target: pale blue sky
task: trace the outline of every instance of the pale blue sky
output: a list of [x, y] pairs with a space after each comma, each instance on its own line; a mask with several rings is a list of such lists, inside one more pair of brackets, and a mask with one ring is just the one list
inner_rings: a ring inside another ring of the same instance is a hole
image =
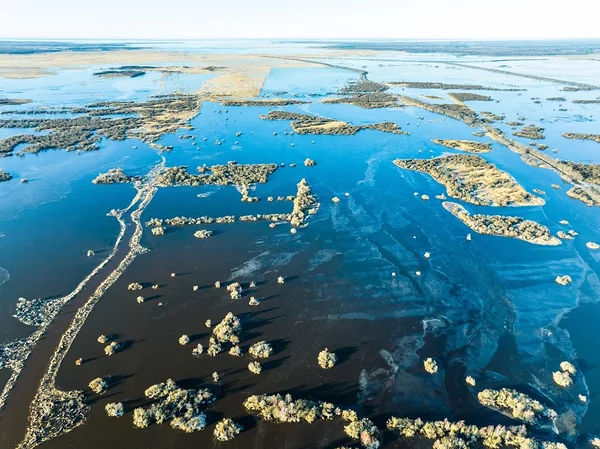
[[224, 0], [0, 0], [0, 38], [86, 38], [155, 39], [254, 38], [371, 38], [398, 39], [402, 38], [463, 39], [600, 38], [600, 0], [507, 0], [497, 1], [475, 0], [413, 0], [409, 2], [402, 0]]

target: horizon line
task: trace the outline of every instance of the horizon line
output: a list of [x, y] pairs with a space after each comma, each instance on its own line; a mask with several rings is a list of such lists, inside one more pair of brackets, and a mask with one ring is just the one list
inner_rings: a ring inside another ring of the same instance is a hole
[[216, 40], [227, 41], [262, 41], [266, 40], [288, 42], [301, 41], [317, 42], [322, 41], [326, 42], [337, 41], [369, 41], [392, 42], [423, 41], [427, 42], [440, 41], [489, 42], [546, 41], [600, 40], [600, 37], [535, 37], [497, 38], [459, 37], [442, 37], [436, 38], [414, 37], [397, 37], [392, 38], [370, 37], [337, 37], [335, 38], [327, 37], [216, 37], [188, 38], [184, 37], [155, 37], [151, 38], [133, 37], [72, 37], [67, 36], [57, 37], [38, 36], [24, 37], [8, 37], [0, 36], [0, 41], [29, 41], [33, 40], [54, 42], [58, 41], [73, 40], [102, 41], [146, 41], [153, 42], [166, 41], [170, 42], [183, 41], [212, 41]]

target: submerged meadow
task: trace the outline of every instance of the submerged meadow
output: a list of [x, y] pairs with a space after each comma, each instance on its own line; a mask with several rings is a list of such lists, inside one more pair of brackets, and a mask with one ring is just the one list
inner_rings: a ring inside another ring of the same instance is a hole
[[0, 216], [0, 447], [194, 447], [226, 444], [235, 447], [426, 447], [588, 447], [600, 433], [600, 360], [595, 350], [600, 294], [600, 145], [591, 136], [598, 136], [598, 69], [587, 58], [509, 55], [501, 62], [486, 56], [304, 48], [226, 42], [209, 49], [192, 44], [141, 48], [109, 48], [75, 58], [60, 50], [54, 63], [41, 63], [36, 54], [0, 56], [0, 176]]

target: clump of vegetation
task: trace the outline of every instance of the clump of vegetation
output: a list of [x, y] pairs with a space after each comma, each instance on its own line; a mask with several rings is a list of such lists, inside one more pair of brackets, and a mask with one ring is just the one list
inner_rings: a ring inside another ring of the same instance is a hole
[[10, 180], [14, 177], [11, 174], [4, 171], [0, 169], [0, 182], [5, 182]]
[[260, 301], [253, 296], [251, 296], [249, 301], [249, 305], [252, 306], [258, 306], [260, 303]]
[[147, 427], [154, 422], [158, 424], [169, 421], [172, 428], [189, 433], [203, 429], [206, 424], [206, 417], [205, 410], [217, 399], [208, 389], [182, 389], [170, 378], [166, 382], [154, 385], [145, 390], [145, 397], [154, 402], [147, 408], [135, 408], [133, 422], [136, 427], [143, 428]]
[[565, 286], [571, 283], [572, 283], [572, 279], [569, 275], [565, 275], [563, 276], [557, 276], [555, 280], [555, 282], [559, 284], [560, 285]]
[[127, 176], [121, 168], [114, 168], [105, 173], [101, 173], [91, 182], [94, 184], [114, 184], [127, 183], [141, 180], [141, 176]]
[[306, 158], [304, 162], [304, 165], [308, 167], [312, 166], [316, 166], [318, 164], [315, 161], [309, 158]]
[[587, 140], [591, 140], [600, 143], [600, 134], [592, 134], [574, 133], [570, 133], [564, 132], [566, 133], [562, 133], [563, 137], [571, 139]]
[[272, 106], [270, 107], [293, 105], [306, 103], [306, 101], [286, 98], [281, 99], [275, 98], [267, 98], [269, 99], [239, 100], [226, 100], [221, 103], [224, 106]]
[[514, 132], [513, 135], [519, 137], [536, 140], [545, 139], [545, 137], [543, 133], [545, 129], [532, 124], [522, 128], [518, 131]]
[[553, 379], [556, 384], [562, 387], [567, 387], [573, 384], [572, 375], [573, 377], [577, 374], [577, 370], [574, 365], [567, 361], [563, 361], [560, 365], [560, 371], [554, 372], [553, 375]]
[[302, 399], [294, 400], [289, 394], [284, 397], [280, 394], [273, 395], [257, 395], [251, 396], [244, 401], [244, 406], [248, 411], [256, 413], [263, 419], [283, 423], [300, 422], [304, 421], [310, 424], [319, 419], [331, 420], [336, 416], [336, 411], [333, 404]]
[[242, 355], [242, 351], [239, 345], [233, 345], [228, 352], [231, 355], [236, 357], [240, 357]]
[[492, 144], [468, 140], [459, 140], [437, 139], [432, 139], [433, 142], [437, 144], [471, 153], [484, 153], [488, 152], [492, 150]]
[[447, 420], [437, 421], [424, 421], [420, 418], [415, 419], [392, 417], [387, 421], [386, 428], [395, 431], [405, 438], [423, 437], [430, 440], [434, 440], [433, 447], [437, 449], [465, 449], [469, 447], [484, 447], [495, 449], [505, 446], [520, 449], [531, 449], [535, 448], [548, 449], [567, 449], [564, 444], [550, 441], [539, 441], [528, 436], [526, 426], [513, 426], [507, 427], [502, 425], [482, 427], [467, 424], [463, 421], [453, 422]]
[[539, 424], [546, 420], [554, 420], [558, 415], [553, 409], [546, 407], [538, 401], [533, 399], [526, 395], [515, 390], [504, 388], [500, 390], [486, 389], [478, 393], [477, 400], [483, 405], [506, 414], [511, 417], [522, 421], [529, 424]]
[[192, 355], [198, 357], [203, 353], [203, 346], [202, 344], [198, 344], [192, 351]]
[[471, 376], [467, 376], [465, 380], [466, 383], [471, 386], [475, 386], [476, 384], [476, 383], [475, 379]]
[[306, 180], [307, 179], [302, 179], [297, 185], [297, 193], [293, 200], [293, 209], [288, 218], [291, 225], [295, 227], [303, 226], [306, 222], [307, 217], [316, 213], [319, 206], [316, 198], [312, 193], [311, 189]]
[[218, 383], [220, 379], [220, 377], [218, 373], [218, 372], [214, 371], [216, 372], [213, 372], [211, 378], [212, 376], [213, 381], [216, 383]]
[[562, 370], [569, 373], [571, 375], [576, 375], [577, 371], [574, 365], [571, 363], [567, 361], [563, 361], [560, 365], [561, 370]]
[[239, 344], [239, 335], [242, 331], [240, 320], [233, 313], [229, 312], [223, 319], [220, 323], [215, 326], [213, 330], [213, 334], [217, 340], [221, 343], [226, 343]]
[[143, 296], [138, 296], [136, 299], [137, 303], [140, 304], [144, 303], [145, 300]]
[[353, 93], [365, 93], [380, 92], [390, 89], [384, 84], [368, 80], [364, 77], [357, 81], [353, 81], [349, 82], [346, 86], [340, 89], [340, 93], [348, 94]]
[[113, 341], [104, 348], [104, 351], [107, 356], [111, 356], [118, 352], [122, 349], [122, 344], [118, 342], [114, 341]]
[[471, 126], [479, 126], [485, 123], [489, 123], [491, 120], [480, 117], [477, 113], [463, 103], [459, 104], [435, 103], [425, 102], [418, 99], [406, 96], [400, 96], [399, 98], [404, 105], [418, 107], [439, 114], [445, 115], [454, 119], [462, 121]]
[[227, 286], [227, 290], [230, 294], [232, 300], [236, 300], [241, 298], [242, 288], [240, 283], [239, 282], [235, 282], [233, 283], [232, 283]]
[[128, 290], [134, 291], [143, 289], [143, 287], [140, 283], [136, 282], [135, 282], [128, 285]]
[[110, 403], [106, 404], [105, 409], [106, 412], [109, 417], [119, 417], [123, 416], [124, 412], [124, 405], [120, 402], [116, 403]]
[[[390, 122], [385, 122], [366, 125], [360, 125], [356, 126], [343, 121], [306, 114], [283, 111], [272, 111], [260, 118], [264, 120], [291, 120], [290, 124], [293, 131], [299, 134], [351, 135], [355, 134], [359, 131], [369, 129], [398, 134], [408, 134], [400, 129], [396, 123]], [[345, 103], [349, 102], [347, 99], [326, 100], [327, 104], [336, 102]]]
[[335, 353], [328, 351], [328, 348], [323, 349], [318, 355], [318, 363], [321, 368], [326, 369], [330, 369], [334, 367], [337, 362], [337, 357]]
[[22, 105], [25, 104], [30, 103], [33, 101], [29, 99], [24, 99], [4, 98], [0, 98], [0, 106]]
[[471, 93], [467, 93], [456, 92], [452, 93], [449, 93], [448, 96], [453, 99], [460, 102], [471, 101], [492, 101], [491, 97], [486, 95], [482, 95]]
[[282, 276], [279, 276], [277, 280], [278, 284], [284, 284], [285, 280], [286, 279]]
[[108, 388], [109, 383], [107, 378], [104, 378], [98, 377], [89, 382], [88, 386], [89, 386], [92, 391], [97, 394], [100, 395], [104, 394]]
[[259, 375], [262, 371], [262, 367], [260, 363], [256, 361], [253, 361], [249, 363], [248, 366], [249, 371], [253, 373], [254, 374]]
[[214, 435], [217, 440], [222, 441], [229, 441], [236, 437], [243, 429], [243, 427], [227, 417], [218, 422], [215, 427], [214, 431]]
[[277, 164], [239, 164], [233, 160], [224, 165], [214, 165], [210, 167], [202, 166], [197, 168], [200, 174], [189, 173], [186, 166], [167, 167], [158, 175], [156, 181], [158, 186], [162, 187], [179, 186], [191, 186], [195, 187], [205, 185], [212, 185], [225, 186], [229, 185], [238, 186], [247, 186], [258, 183], [266, 183], [268, 180], [268, 176], [275, 172], [278, 168]]
[[432, 358], [427, 358], [424, 362], [424, 367], [427, 372], [431, 374], [436, 374], [438, 371], [438, 365], [436, 361]]
[[377, 449], [380, 443], [378, 430], [370, 420], [366, 419], [360, 420], [355, 412], [351, 410], [343, 410], [331, 403], [301, 399], [294, 400], [290, 395], [273, 394], [275, 395], [259, 395], [251, 396], [244, 401], [244, 406], [248, 411], [256, 414], [265, 420], [281, 423], [296, 423], [305, 422], [310, 424], [318, 420], [332, 420], [336, 417], [340, 417], [349, 424], [345, 426], [344, 430], [348, 436], [360, 440], [362, 445], [368, 449]]
[[359, 420], [354, 420], [344, 427], [345, 433], [352, 438], [360, 440], [361, 444], [368, 449], [377, 449], [380, 445], [380, 440], [379, 431], [372, 421], [366, 418]]
[[267, 358], [271, 356], [273, 352], [272, 346], [268, 342], [262, 341], [252, 345], [249, 349], [249, 353], [256, 358]]
[[183, 346], [183, 345], [187, 345], [190, 341], [190, 340], [189, 336], [184, 334], [178, 339], [179, 344]]
[[154, 227], [151, 229], [151, 233], [156, 236], [163, 236], [165, 233], [165, 227], [161, 226], [156, 226], [158, 227]]
[[392, 82], [386, 83], [391, 86], [395, 86], [419, 89], [430, 89], [453, 90], [475, 90], [498, 91], [521, 91], [525, 89], [511, 88], [496, 88], [487, 86], [471, 84], [463, 84], [449, 83], [433, 82], [394, 81]]
[[207, 350], [207, 354], [212, 357], [216, 356], [223, 351], [222, 347], [219, 343], [215, 342], [211, 342]]
[[369, 109], [380, 108], [398, 108], [403, 106], [398, 101], [398, 96], [387, 92], [367, 92], [365, 93], [356, 93], [352, 95], [338, 98], [330, 98], [323, 100], [323, 103], [328, 104], [351, 104], [360, 107]]
[[207, 352], [210, 356], [214, 357], [223, 351], [223, 345], [228, 344], [235, 346], [239, 345], [241, 331], [242, 329], [240, 321], [236, 316], [229, 312], [220, 323], [217, 324], [213, 329], [213, 335], [210, 339], [210, 343]]
[[98, 343], [102, 344], [106, 344], [108, 342], [109, 338], [105, 335], [100, 335], [97, 339]]
[[482, 234], [500, 236], [519, 239], [533, 244], [546, 245], [560, 245], [561, 241], [551, 234], [549, 229], [545, 226], [532, 220], [527, 220], [521, 217], [501, 215], [494, 215], [472, 214], [459, 204], [451, 202], [443, 202], [443, 207], [450, 212], [462, 222], [475, 232]]
[[17, 302], [15, 317], [24, 324], [32, 326], [42, 326], [50, 323], [59, 311], [63, 304], [63, 302], [58, 299], [52, 299], [38, 298], [31, 300], [20, 297]]
[[553, 379], [556, 384], [564, 388], [568, 387], [568, 386], [572, 385], [573, 381], [571, 377], [568, 372], [562, 371], [557, 371], [553, 373]]
[[213, 231], [209, 230], [199, 230], [194, 233], [194, 237], [195, 237], [199, 239], [203, 239], [211, 237], [213, 233]]

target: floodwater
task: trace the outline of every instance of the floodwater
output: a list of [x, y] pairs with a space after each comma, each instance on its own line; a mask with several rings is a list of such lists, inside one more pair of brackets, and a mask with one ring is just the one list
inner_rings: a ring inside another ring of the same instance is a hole
[[[246, 414], [241, 403], [248, 395], [281, 392], [354, 408], [383, 429], [389, 415], [460, 420], [482, 425], [513, 422], [502, 415], [480, 407], [475, 396], [483, 388], [511, 387], [528, 393], [557, 410], [563, 420], [574, 413], [577, 435], [542, 433], [542, 437], [584, 447], [589, 436], [600, 433], [599, 378], [596, 345], [600, 315], [600, 253], [587, 250], [585, 242], [600, 241], [600, 212], [566, 196], [569, 186], [553, 172], [524, 164], [517, 155], [498, 144], [481, 156], [512, 174], [527, 190], [544, 189], [544, 207], [496, 208], [464, 204], [470, 212], [523, 216], [548, 226], [553, 233], [574, 228], [580, 235], [553, 248], [511, 239], [474, 234], [471, 243], [464, 238], [469, 231], [433, 198], [445, 189], [425, 174], [404, 171], [391, 163], [395, 158], [430, 157], [455, 152], [431, 143], [433, 138], [488, 140], [472, 136], [473, 129], [460, 122], [418, 109], [362, 109], [352, 105], [322, 105], [319, 97], [336, 91], [358, 75], [338, 68], [272, 70], [263, 87], [265, 96], [281, 92], [311, 101], [283, 109], [364, 124], [391, 120], [412, 134], [405, 136], [367, 130], [352, 136], [285, 135], [290, 122], [260, 120], [267, 107], [227, 107], [207, 102], [192, 123], [195, 129], [165, 136], [160, 143], [175, 147], [166, 157], [166, 166], [238, 163], [285, 163], [252, 193], [259, 197], [293, 195], [301, 178], [307, 180], [322, 207], [295, 236], [286, 224], [272, 229], [264, 222], [169, 228], [164, 236], [154, 236], [146, 230], [141, 244], [151, 250], [137, 259], [98, 303], [68, 353], [57, 380], [59, 388], [88, 390], [87, 383], [97, 376], [113, 376], [112, 386], [101, 398], [90, 393], [91, 415], [83, 426], [42, 446], [50, 448], [159, 447], [178, 448], [220, 446], [211, 435], [215, 423], [224, 416], [241, 422], [246, 430], [228, 445], [237, 448], [330, 448], [350, 444], [339, 423], [277, 425], [258, 421]], [[17, 298], [51, 298], [68, 294], [112, 248], [120, 227], [106, 212], [128, 206], [136, 191], [129, 185], [92, 185], [91, 179], [110, 168], [121, 167], [129, 174], [146, 174], [160, 157], [143, 142], [129, 140], [122, 142], [105, 141], [99, 151], [82, 154], [54, 151], [0, 160], [0, 167], [16, 178], [0, 185], [0, 342], [7, 343], [33, 331], [12, 317]], [[429, 56], [401, 56], [398, 60], [326, 59], [327, 63], [365, 69], [374, 81], [435, 81], [528, 89], [522, 92], [488, 92], [497, 101], [468, 103], [474, 110], [506, 114], [506, 123], [522, 116], [546, 128], [544, 142], [563, 159], [600, 163], [598, 143], [564, 139], [561, 132], [597, 133], [598, 105], [570, 104], [571, 99], [595, 98], [597, 92], [562, 92], [562, 85], [428, 62]], [[144, 100], [150, 95], [199, 86], [204, 79], [178, 75], [160, 82], [151, 76], [122, 80], [97, 79], [91, 69], [0, 85], [0, 96], [32, 98], [36, 105], [73, 105], [108, 99]], [[144, 389], [169, 377], [188, 388], [208, 386], [219, 398], [208, 414], [208, 429], [189, 435], [162, 424], [139, 430], [132, 426], [132, 409], [144, 403]], [[242, 203], [235, 187], [161, 188], [142, 215], [142, 222], [154, 218], [237, 215], [291, 211], [291, 202]], [[247, 371], [249, 356], [192, 357], [196, 343], [208, 344], [207, 318], [216, 323], [230, 310], [242, 319], [242, 350], [263, 339], [272, 343], [275, 351], [258, 377]], [[0, 414], [0, 447], [15, 447], [24, 433], [27, 404], [16, 404], [10, 399]], [[573, 386], [565, 390], [553, 384], [552, 373], [564, 359], [574, 362], [580, 370]], [[566, 59], [541, 65], [540, 75], [569, 80], [579, 66]], [[110, 333], [126, 344], [125, 351], [107, 358], [96, 337]], [[339, 364], [331, 370], [320, 370], [315, 358], [325, 346], [339, 355]], [[232, 302], [226, 290], [213, 288], [216, 280], [242, 282], [244, 298]], [[106, 417], [104, 404], [123, 401], [128, 411], [120, 420]], [[432, 377], [421, 365], [428, 356], [437, 358], [441, 371]], [[395, 88], [404, 95], [446, 95], [446, 91]], [[158, 290], [128, 291], [131, 282], [161, 285]], [[383, 447], [402, 447], [405, 443], [384, 431]], [[39, 379], [27, 377], [27, 366], [17, 388], [34, 388]], [[574, 283], [564, 288], [553, 282], [557, 274], [571, 276]], [[202, 227], [215, 231], [210, 239], [194, 239], [193, 233]], [[565, 96], [564, 111], [546, 97]], [[463, 380], [467, 374], [477, 378], [477, 387], [469, 388]], [[67, 306], [59, 317], [67, 321], [75, 311]], [[176, 342], [183, 333], [193, 340], [184, 347]], [[258, 307], [248, 306], [250, 295], [262, 299]], [[314, 168], [302, 165], [307, 156], [318, 162]], [[194, 134], [198, 147], [178, 135]], [[217, 384], [210, 379], [215, 370], [222, 378]], [[148, 300], [139, 305], [135, 298], [141, 294]], [[0, 382], [5, 382], [7, 369], [0, 371]], [[2, 130], [4, 138], [19, 130]], [[589, 397], [585, 404], [578, 399], [578, 393]]]

